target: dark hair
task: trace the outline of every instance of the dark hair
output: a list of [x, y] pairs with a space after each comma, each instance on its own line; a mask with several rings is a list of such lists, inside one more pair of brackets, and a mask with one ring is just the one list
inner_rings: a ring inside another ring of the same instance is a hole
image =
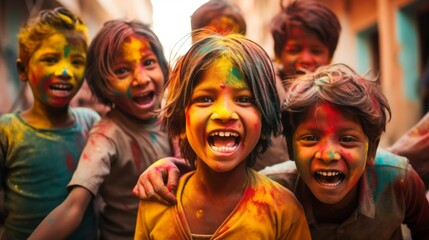
[[[201, 39], [195, 43], [190, 49], [176, 64], [172, 72], [169, 82], [165, 85], [164, 92], [167, 92], [166, 102], [165, 107], [161, 109], [162, 123], [172, 137], [176, 137], [186, 131], [186, 122], [185, 109], [189, 106], [194, 87], [204, 71], [214, 65], [219, 58], [225, 58], [231, 61], [234, 66], [239, 70], [254, 96], [255, 100], [255, 104], [261, 114], [262, 122], [261, 136], [255, 148], [246, 160], [246, 165], [250, 167], [254, 165], [255, 159], [258, 154], [265, 151], [269, 144], [271, 139], [271, 134], [279, 134], [280, 116], [280, 102], [277, 94], [275, 82], [275, 73], [270, 59], [267, 53], [256, 43], [239, 34], [222, 35], [214, 34]], [[182, 156], [194, 167], [197, 156], [188, 142], [187, 138], [180, 138], [180, 145]]]
[[293, 27], [299, 27], [306, 31], [316, 34], [321, 42], [329, 48], [330, 57], [332, 57], [336, 49], [338, 42], [341, 29], [340, 23], [335, 13], [322, 4], [314, 1], [297, 0], [284, 7], [273, 19], [271, 25], [271, 31], [274, 41], [274, 51], [277, 58], [281, 58], [284, 46], [288, 39], [288, 34]]
[[91, 90], [100, 102], [111, 107], [113, 104], [109, 97], [113, 95], [112, 89], [109, 86], [109, 79], [116, 79], [115, 75], [112, 70], [112, 66], [117, 55], [121, 50], [121, 48], [128, 37], [135, 34], [145, 37], [149, 42], [152, 50], [155, 54], [157, 58], [164, 76], [164, 82], [168, 81], [169, 73], [169, 66], [164, 55], [162, 46], [158, 38], [148, 25], [136, 21], [115, 20], [106, 22], [90, 44], [88, 55], [88, 62], [86, 70], [86, 76], [88, 84]]
[[308, 73], [290, 81], [287, 87], [288, 90], [282, 108], [282, 116], [283, 132], [287, 140], [289, 155], [293, 157], [293, 135], [306, 113], [319, 103], [325, 103], [333, 105], [349, 116], [354, 117], [359, 121], [369, 141], [368, 159], [374, 159], [381, 135], [385, 128], [387, 122], [391, 116], [391, 110], [387, 100], [383, 94], [377, 79], [371, 79], [360, 76], [355, 71], [345, 64], [334, 64], [321, 67], [312, 73]]
[[239, 27], [238, 33], [245, 35], [246, 33], [246, 24], [244, 19], [239, 8], [225, 0], [211, 0], [206, 3], [202, 5], [196, 10], [194, 12], [191, 17], [191, 29], [194, 30], [200, 29], [210, 25], [211, 21], [220, 17], [227, 17], [233, 20]]
[[79, 17], [69, 10], [63, 7], [52, 9], [47, 9], [40, 11], [36, 17], [30, 19], [20, 30], [17, 36], [19, 47], [19, 58], [24, 66], [27, 66], [29, 60], [34, 52], [39, 48], [42, 41], [56, 33], [63, 33], [68, 38], [78, 39], [83, 46], [84, 51], [87, 51], [88, 45], [87, 28]]

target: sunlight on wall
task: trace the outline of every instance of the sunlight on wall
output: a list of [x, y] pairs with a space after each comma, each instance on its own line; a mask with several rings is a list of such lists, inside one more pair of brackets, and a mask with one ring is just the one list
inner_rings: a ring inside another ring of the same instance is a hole
[[191, 40], [188, 36], [191, 30], [190, 21], [190, 17], [196, 9], [208, 0], [186, 0], [182, 1], [172, 0], [152, 0], [153, 10], [153, 29], [159, 38], [164, 48], [164, 53], [168, 61], [174, 61], [178, 56], [182, 55], [187, 51], [191, 44]]

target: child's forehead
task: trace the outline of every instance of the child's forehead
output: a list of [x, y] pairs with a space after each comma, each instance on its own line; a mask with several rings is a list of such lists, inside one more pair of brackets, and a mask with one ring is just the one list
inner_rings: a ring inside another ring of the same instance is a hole
[[306, 39], [315, 39], [319, 40], [319, 38], [318, 34], [310, 29], [303, 27], [305, 26], [297, 25], [292, 25], [288, 30], [287, 34], [287, 38], [289, 39], [293, 38]]
[[121, 53], [125, 53], [135, 51], [139, 51], [145, 49], [151, 49], [151, 46], [149, 40], [145, 37], [140, 35], [134, 34], [132, 34], [124, 39], [124, 40], [121, 47], [117, 50]]
[[319, 102], [307, 108], [307, 109], [304, 113], [302, 121], [312, 122], [316, 122], [322, 120], [330, 122], [335, 124], [348, 122], [350, 123], [357, 124], [361, 125], [357, 114], [349, 114], [353, 110], [345, 111], [346, 108], [341, 107], [327, 102]]
[[85, 41], [75, 35], [70, 35], [64, 32], [58, 32], [58, 31], [46, 37], [40, 41], [39, 49], [42, 48], [47, 48], [66, 47], [70, 47], [73, 49], [78, 49], [84, 53], [86, 53], [87, 46]]

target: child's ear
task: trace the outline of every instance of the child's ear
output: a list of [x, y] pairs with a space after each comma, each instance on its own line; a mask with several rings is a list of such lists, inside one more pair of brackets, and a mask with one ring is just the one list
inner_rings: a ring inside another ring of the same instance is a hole
[[16, 62], [16, 65], [18, 73], [19, 78], [23, 81], [27, 81], [28, 80], [27, 69], [26, 67], [22, 62], [20, 58], [18, 58]]

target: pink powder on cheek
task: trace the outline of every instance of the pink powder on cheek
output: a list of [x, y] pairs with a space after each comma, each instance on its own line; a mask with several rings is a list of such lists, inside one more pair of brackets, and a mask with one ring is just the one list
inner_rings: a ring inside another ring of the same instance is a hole
[[349, 153], [344, 151], [345, 150], [340, 150], [340, 152], [339, 152], [343, 159], [344, 158], [349, 159], [353, 156]]

